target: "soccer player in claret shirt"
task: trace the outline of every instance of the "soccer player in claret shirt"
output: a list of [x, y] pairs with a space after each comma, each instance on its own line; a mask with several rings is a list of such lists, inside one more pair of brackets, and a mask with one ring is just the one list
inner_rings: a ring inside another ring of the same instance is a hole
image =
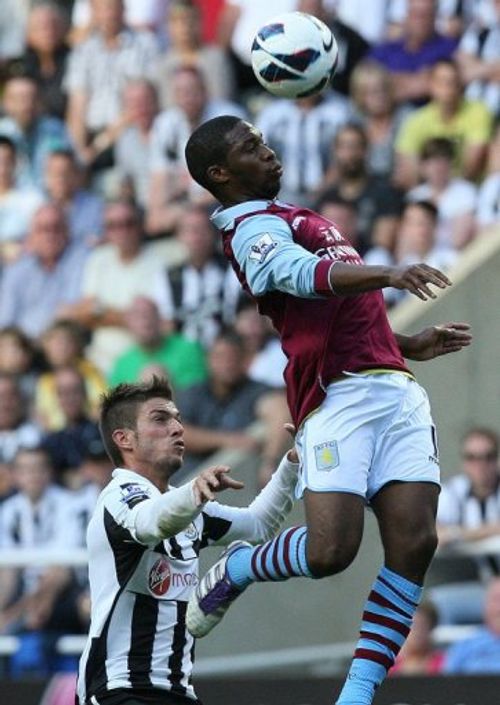
[[472, 341], [468, 325], [462, 322], [430, 327], [413, 336], [395, 335], [389, 326], [381, 290], [385, 287], [405, 289], [423, 300], [436, 297], [431, 285], [443, 289], [452, 284], [443, 273], [424, 264], [401, 268], [364, 265], [361, 257], [333, 224], [313, 211], [277, 201], [282, 171], [279, 161], [254, 127], [241, 119], [223, 115], [201, 125], [191, 136], [186, 147], [187, 164], [193, 178], [212, 193], [221, 203], [212, 220], [222, 234], [223, 247], [243, 286], [256, 300], [261, 313], [271, 317], [289, 361], [285, 373], [290, 411], [298, 432], [296, 442], [302, 466], [296, 493], [304, 499], [307, 525], [255, 548], [240, 541], [228, 549], [201, 582], [188, 607], [188, 627], [195, 636], [203, 636], [217, 624], [236, 597], [253, 582], [278, 581], [297, 576], [317, 578], [338, 573], [349, 566], [357, 554], [362, 536], [365, 505], [369, 502], [378, 520], [386, 560], [371, 590], [363, 614], [360, 639], [338, 705], [369, 705], [410, 630], [413, 614], [420, 599], [424, 577], [436, 547], [435, 513], [439, 489], [439, 470], [435, 432], [427, 396], [406, 365], [404, 358], [424, 360], [461, 349]]

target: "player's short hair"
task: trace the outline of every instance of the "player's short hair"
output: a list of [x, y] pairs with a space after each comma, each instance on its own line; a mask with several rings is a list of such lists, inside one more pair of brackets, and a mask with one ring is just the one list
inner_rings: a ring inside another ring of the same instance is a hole
[[119, 466], [122, 460], [122, 455], [112, 436], [115, 430], [122, 428], [135, 430], [139, 406], [150, 399], [159, 397], [172, 402], [173, 396], [172, 388], [167, 378], [153, 377], [146, 382], [130, 384], [121, 384], [115, 387], [101, 397], [101, 408], [99, 426], [105, 449], [115, 466]]
[[225, 163], [228, 146], [226, 139], [228, 133], [240, 122], [241, 118], [235, 116], [223, 115], [212, 119], [200, 125], [191, 135], [186, 145], [185, 156], [189, 172], [194, 180], [214, 195], [216, 190], [207, 173], [210, 166]]
[[437, 157], [442, 157], [452, 161], [455, 156], [455, 147], [453, 142], [449, 139], [442, 137], [436, 137], [427, 140], [423, 145], [420, 154], [421, 161]]

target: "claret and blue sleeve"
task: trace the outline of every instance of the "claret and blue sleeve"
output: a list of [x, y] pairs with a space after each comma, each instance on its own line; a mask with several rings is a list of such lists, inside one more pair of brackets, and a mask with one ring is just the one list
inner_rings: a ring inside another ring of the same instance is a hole
[[277, 290], [303, 298], [315, 298], [319, 296], [316, 270], [321, 259], [294, 241], [291, 229], [283, 219], [277, 216], [261, 214], [247, 218], [239, 224], [232, 240], [233, 252], [253, 294], [259, 297], [270, 291]]

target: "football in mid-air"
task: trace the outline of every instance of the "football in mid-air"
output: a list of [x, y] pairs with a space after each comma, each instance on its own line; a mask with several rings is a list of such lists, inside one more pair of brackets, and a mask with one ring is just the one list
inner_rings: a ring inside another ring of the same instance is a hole
[[252, 47], [252, 67], [257, 79], [266, 90], [279, 97], [294, 98], [305, 97], [319, 93], [329, 86], [337, 65], [338, 55], [337, 43], [331, 31], [322, 21], [311, 15], [299, 12], [290, 12], [278, 16], [259, 29], [254, 39]]

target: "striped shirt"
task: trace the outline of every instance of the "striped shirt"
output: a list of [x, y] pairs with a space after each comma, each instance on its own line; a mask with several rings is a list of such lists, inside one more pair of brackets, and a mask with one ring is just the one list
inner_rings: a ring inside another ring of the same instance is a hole
[[242, 294], [238, 280], [232, 269], [222, 256], [214, 255], [200, 270], [189, 264], [180, 265], [158, 275], [155, 281], [153, 296], [163, 320], [175, 321], [176, 329], [191, 340], [199, 341], [202, 345], [209, 347], [223, 326], [233, 323]]
[[[459, 45], [459, 51], [472, 56], [486, 63], [500, 62], [500, 21], [496, 25], [488, 27], [473, 26], [465, 33]], [[472, 100], [482, 100], [494, 115], [500, 116], [500, 82], [492, 80], [482, 80], [476, 79], [467, 86], [465, 96]]]
[[115, 121], [121, 115], [121, 93], [128, 80], [140, 78], [154, 78], [157, 60], [159, 52], [155, 37], [149, 32], [138, 32], [124, 28], [119, 35], [117, 47], [110, 48], [100, 33], [95, 32], [86, 40], [71, 51], [68, 66], [64, 81], [64, 88], [69, 93], [83, 92], [88, 98], [85, 120], [87, 128], [91, 130], [100, 130]]
[[297, 104], [288, 100], [275, 100], [263, 109], [258, 119], [257, 126], [261, 131], [265, 140], [279, 157], [284, 169], [281, 191], [281, 199], [305, 204], [310, 198], [309, 193], [320, 187], [330, 162], [331, 146], [338, 129], [353, 117], [353, 112], [344, 96], [332, 92], [331, 96], [310, 109], [303, 109]]
[[[148, 694], [148, 703], [156, 695], [162, 704], [198, 702], [190, 679], [193, 663], [193, 640], [185, 626], [187, 602], [198, 581], [198, 557], [200, 549], [209, 544], [226, 544], [236, 539], [244, 539], [257, 543], [272, 536], [291, 507], [298, 467], [284, 459], [265, 490], [247, 508], [234, 508], [211, 501], [203, 507], [196, 507], [191, 482], [162, 494], [149, 480], [130, 470], [118, 469], [113, 472], [113, 478], [100, 495], [87, 532], [89, 556], [89, 574], [92, 608], [89, 638], [81, 659], [77, 691], [80, 704], [99, 705], [100, 699], [121, 689]], [[159, 506], [165, 514], [158, 513]]]
[[[496, 490], [483, 500], [477, 498], [474, 494], [470, 481], [466, 476], [461, 474], [451, 479], [443, 485], [439, 499], [437, 521], [442, 526], [456, 526], [466, 529], [475, 529], [492, 524], [500, 524], [500, 481], [498, 484]], [[492, 557], [478, 557], [478, 563], [480, 570], [484, 575], [500, 573], [500, 556]]]

